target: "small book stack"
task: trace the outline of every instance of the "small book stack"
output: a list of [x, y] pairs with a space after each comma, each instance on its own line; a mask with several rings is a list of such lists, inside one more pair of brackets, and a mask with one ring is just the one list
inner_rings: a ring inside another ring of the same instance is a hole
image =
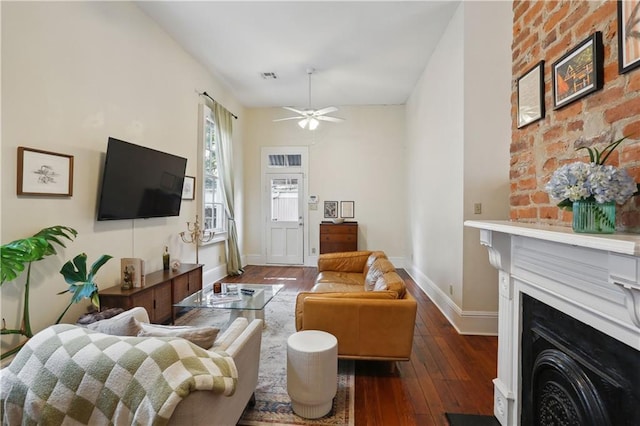
[[122, 288], [125, 289], [136, 288], [144, 286], [145, 271], [144, 270], [144, 260], [139, 258], [121, 258], [121, 266]]

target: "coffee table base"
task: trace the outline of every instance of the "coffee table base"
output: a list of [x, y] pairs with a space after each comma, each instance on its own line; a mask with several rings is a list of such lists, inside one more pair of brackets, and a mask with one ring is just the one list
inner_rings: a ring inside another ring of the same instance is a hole
[[250, 310], [232, 309], [230, 315], [229, 324], [233, 322], [236, 318], [240, 317], [244, 317], [250, 322], [255, 319], [261, 319], [263, 322], [263, 328], [267, 327], [266, 326], [265, 314], [264, 309], [260, 310]]

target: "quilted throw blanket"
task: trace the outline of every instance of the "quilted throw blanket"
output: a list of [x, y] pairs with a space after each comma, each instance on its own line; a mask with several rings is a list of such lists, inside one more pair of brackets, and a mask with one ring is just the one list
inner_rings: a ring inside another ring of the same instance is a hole
[[43, 424], [50, 425], [73, 424], [108, 425], [165, 425], [178, 403], [192, 391], [207, 390], [226, 395], [234, 394], [237, 378], [237, 372], [233, 359], [225, 354], [207, 351], [181, 338], [127, 337], [107, 335], [72, 325], [63, 324], [49, 327], [32, 337], [16, 356], [11, 365], [0, 372], [0, 394], [3, 424]]

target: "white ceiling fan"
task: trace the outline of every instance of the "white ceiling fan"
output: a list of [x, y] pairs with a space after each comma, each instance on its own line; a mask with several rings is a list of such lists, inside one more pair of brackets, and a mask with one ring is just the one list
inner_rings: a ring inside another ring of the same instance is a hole
[[312, 68], [307, 69], [308, 79], [308, 96], [309, 100], [307, 109], [302, 110], [285, 106], [284, 109], [294, 112], [299, 115], [296, 116], [273, 120], [274, 122], [290, 120], [299, 120], [298, 125], [303, 129], [307, 128], [310, 130], [315, 130], [318, 126], [320, 121], [340, 122], [345, 120], [342, 118], [334, 117], [325, 115], [337, 111], [338, 108], [331, 106], [316, 110], [311, 108], [311, 75], [316, 71]]

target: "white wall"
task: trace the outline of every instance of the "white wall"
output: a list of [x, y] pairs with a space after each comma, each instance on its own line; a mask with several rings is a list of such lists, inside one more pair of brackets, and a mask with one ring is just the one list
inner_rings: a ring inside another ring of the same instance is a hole
[[287, 117], [290, 113], [280, 108], [257, 108], [245, 110], [247, 115], [244, 141], [245, 173], [245, 253], [252, 263], [260, 263], [264, 260], [263, 233], [264, 216], [261, 204], [260, 153], [262, 147], [277, 146], [309, 146], [309, 195], [319, 196], [318, 211], [309, 211], [305, 249], [305, 264], [315, 266], [315, 255], [310, 255], [313, 248], [318, 254], [319, 224], [323, 219], [323, 201], [355, 201], [355, 219], [359, 224], [359, 248], [383, 250], [394, 260], [404, 258], [405, 200], [404, 106], [350, 106], [341, 108], [334, 115], [346, 119], [340, 123], [323, 123], [314, 131], [300, 129], [295, 121], [273, 122], [273, 119]]
[[[408, 223], [407, 254], [410, 273], [462, 333], [496, 333], [497, 289], [497, 273], [488, 263], [486, 250], [480, 246], [477, 234], [464, 228], [464, 219], [508, 219], [510, 101], [510, 50], [512, 23], [510, 2], [464, 2], [457, 10], [407, 104], [407, 151], [408, 193]], [[483, 214], [473, 216], [473, 205], [482, 202]]]
[[[56, 255], [34, 264], [31, 295], [31, 313], [34, 330], [38, 330], [54, 321], [69, 301], [69, 295], [55, 295], [68, 287], [58, 271], [64, 262], [79, 253], [86, 252], [91, 262], [104, 252], [115, 257], [99, 272], [97, 280], [102, 289], [119, 283], [120, 257], [139, 257], [145, 259], [149, 271], [161, 268], [161, 254], [165, 245], [169, 245], [171, 256], [192, 263], [196, 260], [194, 246], [179, 242], [178, 233], [186, 229], [186, 221], [193, 221], [197, 212], [195, 201], [184, 201], [180, 217], [102, 222], [95, 221], [99, 182], [108, 137], [112, 136], [188, 158], [187, 174], [196, 175], [199, 91], [206, 91], [243, 120], [244, 111], [224, 87], [132, 3], [107, 2], [2, 2], [2, 231], [2, 244], [32, 235], [44, 227], [60, 224], [76, 228], [79, 237]], [[16, 196], [16, 152], [19, 145], [73, 155], [75, 159], [74, 192], [70, 198]], [[24, 277], [2, 286], [2, 315], [11, 329], [19, 324]], [[200, 250], [200, 261], [208, 272], [220, 268], [219, 255], [224, 260], [224, 244], [218, 244]], [[236, 122], [237, 158], [242, 156], [241, 124]], [[66, 315], [65, 320], [74, 321], [85, 306], [76, 306]], [[241, 198], [242, 181], [236, 183]], [[235, 159], [241, 172], [242, 161]]]
[[[511, 43], [513, 27], [513, 15], [511, 2], [465, 2], [465, 19], [464, 43], [465, 47], [465, 68], [464, 85], [465, 89], [464, 194], [464, 219], [509, 219], [510, 180], [509, 175], [511, 131]], [[468, 311], [498, 311], [497, 270], [489, 265], [487, 250], [479, 244], [479, 230], [464, 227], [463, 310]], [[482, 215], [474, 214], [474, 203], [482, 203]]]

